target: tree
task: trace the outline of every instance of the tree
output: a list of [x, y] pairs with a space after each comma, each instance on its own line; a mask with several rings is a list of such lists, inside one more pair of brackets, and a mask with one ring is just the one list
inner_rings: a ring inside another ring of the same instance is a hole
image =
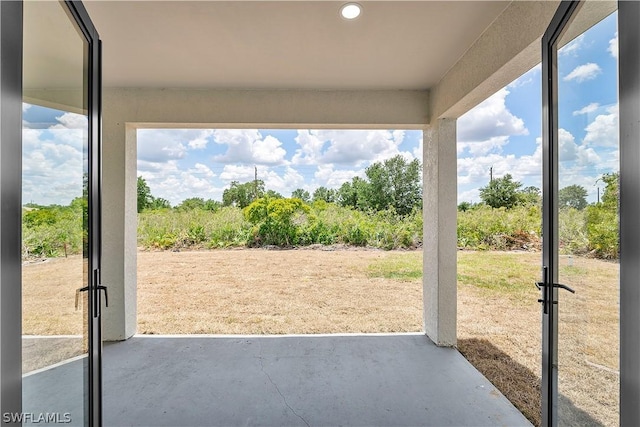
[[586, 198], [588, 194], [585, 188], [579, 185], [574, 184], [563, 188], [558, 191], [558, 199], [560, 207], [569, 207], [574, 208], [578, 210], [582, 210], [588, 205]]
[[534, 186], [529, 186], [518, 192], [518, 196], [520, 200], [520, 204], [525, 205], [539, 205], [541, 202], [541, 192], [539, 188]]
[[519, 202], [518, 191], [522, 185], [520, 182], [514, 181], [510, 173], [503, 176], [505, 177], [493, 179], [486, 187], [480, 188], [480, 197], [485, 203], [493, 208], [497, 208], [504, 207], [509, 209], [515, 206]]
[[267, 190], [265, 194], [264, 193], [264, 197], [271, 199], [280, 199], [284, 198], [282, 195], [274, 190]]
[[403, 216], [409, 214], [416, 207], [421, 206], [422, 198], [422, 183], [420, 175], [421, 169], [420, 162], [416, 159], [409, 161], [401, 155], [397, 155], [382, 162], [377, 162], [371, 165], [366, 169], [365, 173], [369, 181], [366, 191], [366, 201], [367, 207], [377, 211], [386, 209], [390, 206], [394, 207], [397, 213]]
[[301, 200], [306, 203], [308, 203], [311, 201], [311, 197], [309, 192], [303, 189], [299, 188], [295, 190], [291, 193], [291, 198], [297, 198]]
[[336, 198], [336, 191], [333, 189], [329, 189], [323, 186], [320, 186], [314, 191], [312, 200], [315, 201], [322, 200], [328, 203], [333, 203]]
[[257, 199], [263, 196], [265, 192], [264, 183], [261, 179], [256, 181], [251, 181], [241, 184], [236, 181], [232, 181], [229, 188], [224, 190], [223, 195], [223, 206], [236, 206], [242, 208], [244, 208]]
[[587, 237], [590, 251], [598, 257], [611, 259], [619, 257], [619, 172], [604, 174], [601, 179], [605, 182], [605, 189], [600, 203], [589, 205], [585, 210], [585, 219], [587, 231]]
[[182, 201], [176, 208], [180, 210], [191, 210], [198, 209], [205, 210], [205, 202], [203, 198], [195, 197], [191, 197], [193, 198], [188, 198]]
[[147, 206], [151, 209], [167, 209], [171, 208], [170, 202], [167, 200], [163, 198], [153, 198], [151, 205]]
[[473, 205], [472, 204], [471, 202], [464, 201], [460, 203], [459, 202], [457, 209], [461, 212], [465, 212], [471, 209]]
[[602, 197], [602, 203], [605, 205], [617, 208], [619, 203], [619, 172], [614, 173], [610, 173], [604, 174], [601, 178], [605, 184], [605, 188], [604, 193]]
[[352, 178], [352, 181], [343, 183], [336, 193], [336, 200], [340, 206], [355, 208], [364, 207], [368, 182], [357, 176]]
[[222, 205], [221, 201], [217, 201], [212, 199], [207, 199], [204, 204], [204, 209], [210, 211], [214, 212], [218, 210]]
[[139, 213], [146, 209], [150, 207], [154, 199], [151, 193], [151, 191], [144, 178], [138, 175], [137, 182], [137, 212]]

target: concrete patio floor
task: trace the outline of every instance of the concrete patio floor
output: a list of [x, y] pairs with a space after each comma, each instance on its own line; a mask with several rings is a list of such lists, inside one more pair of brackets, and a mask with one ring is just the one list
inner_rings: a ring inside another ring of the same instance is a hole
[[[531, 425], [518, 410], [454, 349], [437, 347], [423, 334], [395, 334], [391, 335], [267, 336], [223, 337], [191, 336], [137, 336], [124, 342], [104, 344], [104, 426], [236, 426], [253, 425], [276, 426], [501, 426]], [[26, 377], [31, 392], [39, 389], [38, 384], [59, 387], [70, 363]], [[28, 400], [42, 402], [33, 394]], [[50, 403], [50, 408], [63, 408], [58, 404]]]

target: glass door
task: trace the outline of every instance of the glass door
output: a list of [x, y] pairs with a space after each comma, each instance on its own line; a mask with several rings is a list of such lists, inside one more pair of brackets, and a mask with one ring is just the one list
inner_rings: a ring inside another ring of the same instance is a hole
[[618, 425], [619, 409], [619, 208], [618, 77], [617, 54], [617, 2], [587, 1], [583, 2], [566, 2], [562, 4], [543, 40], [544, 183], [543, 270], [540, 283], [543, 325], [543, 368], [542, 373], [543, 425], [596, 426]]
[[23, 425], [100, 425], [100, 313], [101, 309], [99, 276], [100, 258], [99, 92], [99, 42], [82, 4], [73, 2], [25, 1], [23, 7], [23, 82], [22, 221], [22, 318]]

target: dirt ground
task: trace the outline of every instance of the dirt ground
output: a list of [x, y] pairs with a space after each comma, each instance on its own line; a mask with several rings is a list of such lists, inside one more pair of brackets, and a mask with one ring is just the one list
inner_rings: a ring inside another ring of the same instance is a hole
[[[370, 266], [404, 257], [420, 257], [420, 252], [343, 249], [337, 250], [285, 250], [238, 249], [190, 252], [138, 252], [138, 334], [285, 334], [371, 332], [414, 332], [423, 330], [422, 285], [420, 278], [390, 279], [372, 276]], [[540, 272], [540, 253], [487, 253], [458, 252], [458, 349], [486, 376], [535, 424], [539, 424], [540, 340], [541, 336], [539, 294], [533, 284]], [[615, 425], [617, 421], [618, 348], [617, 321], [618, 306], [617, 265], [593, 259], [562, 257], [561, 281], [574, 287], [578, 293], [562, 295], [560, 370], [561, 410], [573, 417], [572, 425]], [[82, 335], [82, 304], [75, 310], [75, 290], [82, 285], [83, 259], [71, 257], [24, 265], [23, 329], [27, 335]], [[519, 281], [521, 289], [516, 292], [491, 286], [500, 280], [508, 285]], [[24, 341], [31, 360], [38, 355], [32, 338]], [[515, 273], [499, 267], [511, 259], [522, 273]], [[49, 363], [54, 348], [41, 339]], [[40, 365], [32, 361], [28, 366], [33, 370]]]
[[368, 268], [372, 263], [390, 256], [394, 252], [345, 250], [332, 251], [314, 250], [274, 250], [244, 249], [233, 251], [180, 252], [139, 252], [138, 257], [138, 332], [159, 334], [178, 333], [239, 334], [292, 334], [374, 332], [408, 332], [422, 330], [422, 289], [419, 283], [368, 277]]

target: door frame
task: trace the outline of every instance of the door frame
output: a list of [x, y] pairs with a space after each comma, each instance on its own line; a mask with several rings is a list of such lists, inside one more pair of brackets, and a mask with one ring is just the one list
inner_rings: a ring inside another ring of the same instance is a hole
[[[0, 239], [0, 376], [0, 414], [11, 413], [22, 414], [22, 312], [21, 230], [22, 214], [22, 141], [23, 1], [0, 1]], [[100, 278], [101, 256], [101, 105], [102, 98], [101, 45], [98, 33], [81, 1], [65, 0], [64, 4], [70, 15], [76, 22], [89, 45], [88, 55], [89, 69], [88, 83], [89, 145], [88, 155], [90, 188], [88, 205], [89, 213], [89, 296], [88, 312], [89, 320], [89, 370], [86, 387], [88, 394], [88, 406], [85, 410], [85, 419], [92, 425], [98, 426], [102, 425], [101, 364], [102, 341], [101, 336], [101, 303], [98, 288]]]
[[89, 251], [89, 272], [88, 319], [88, 382], [88, 405], [86, 417], [92, 426], [100, 426], [102, 421], [102, 376], [101, 297], [98, 287], [100, 283], [101, 255], [101, 101], [102, 88], [101, 61], [102, 50], [99, 35], [81, 1], [65, 0], [66, 6], [89, 44], [88, 49], [89, 80], [87, 85], [88, 93], [89, 139], [88, 155], [89, 167], [89, 182], [90, 190], [88, 195], [89, 225], [90, 244]]
[[[638, 219], [640, 215], [640, 49], [640, 28], [637, 24], [640, 20], [640, 2], [618, 0], [618, 13], [619, 62], [618, 66], [619, 116], [620, 184], [619, 214], [620, 254], [620, 425], [640, 425], [640, 327], [640, 233]], [[553, 251], [558, 237], [554, 232], [554, 227], [557, 222], [557, 169], [558, 137], [556, 129], [557, 117], [557, 86], [556, 59], [551, 48], [580, 2], [564, 0], [560, 5], [542, 39], [542, 74], [543, 200], [543, 265], [550, 268], [550, 277], [543, 277], [543, 281], [557, 283], [557, 251]], [[557, 426], [557, 369], [553, 369], [557, 359], [557, 305], [551, 302], [557, 301], [557, 288], [546, 287], [550, 307], [547, 315], [542, 314], [542, 422], [543, 426]]]
[[640, 46], [640, 3], [633, 1], [618, 1], [619, 75], [620, 176], [620, 425], [627, 426], [640, 425], [640, 346], [640, 270], [640, 228], [637, 223], [640, 216], [640, 52], [638, 46]]
[[557, 361], [558, 329], [558, 289], [551, 285], [558, 282], [558, 236], [556, 232], [558, 221], [558, 156], [559, 146], [557, 126], [558, 122], [557, 88], [558, 88], [557, 57], [554, 53], [554, 46], [571, 17], [579, 5], [579, 1], [563, 1], [559, 6], [550, 24], [542, 38], [542, 148], [543, 155], [542, 228], [543, 241], [541, 282], [547, 285], [542, 288], [542, 380], [541, 384], [542, 426], [557, 426], [557, 390], [558, 384]]

